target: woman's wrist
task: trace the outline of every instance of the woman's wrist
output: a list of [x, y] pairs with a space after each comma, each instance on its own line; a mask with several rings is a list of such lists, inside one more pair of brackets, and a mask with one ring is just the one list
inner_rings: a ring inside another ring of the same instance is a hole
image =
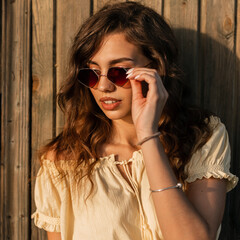
[[156, 133], [150, 135], [144, 138], [137, 143], [137, 145], [141, 146], [141, 145], [150, 140], [154, 138], [156, 138], [160, 136], [162, 134], [160, 132], [156, 132]]
[[145, 129], [144, 131], [137, 131], [137, 135], [138, 141], [142, 141], [142, 140], [151, 136], [157, 133], [158, 132], [159, 132], [157, 128], [155, 129], [148, 129], [150, 130]]

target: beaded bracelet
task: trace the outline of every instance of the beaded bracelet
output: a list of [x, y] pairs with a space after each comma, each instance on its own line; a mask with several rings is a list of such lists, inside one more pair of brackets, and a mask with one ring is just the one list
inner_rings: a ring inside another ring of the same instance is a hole
[[145, 142], [153, 138], [161, 135], [161, 132], [158, 132], [150, 136], [146, 137], [137, 143], [137, 145], [141, 145]]
[[150, 189], [151, 192], [158, 192], [165, 191], [165, 190], [177, 188], [182, 189], [182, 184], [181, 183], [177, 183], [175, 186], [173, 186], [161, 189], [154, 190]]

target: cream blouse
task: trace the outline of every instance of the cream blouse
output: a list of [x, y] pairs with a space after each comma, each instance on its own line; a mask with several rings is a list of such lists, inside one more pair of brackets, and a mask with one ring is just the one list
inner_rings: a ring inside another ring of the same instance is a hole
[[[39, 170], [35, 188], [35, 196], [36, 210], [31, 216], [34, 220], [36, 226], [50, 232], [61, 232], [61, 236], [62, 240], [104, 240], [108, 239], [121, 240], [159, 240], [163, 239], [156, 215], [155, 210], [149, 188], [149, 183], [144, 164], [143, 156], [141, 150], [134, 152], [131, 159], [119, 162], [115, 160], [114, 154], [101, 158], [95, 167], [93, 176], [94, 190], [92, 194], [85, 203], [84, 199], [89, 194], [90, 183], [85, 177], [81, 182], [77, 184], [73, 177], [73, 169], [62, 160], [62, 166], [69, 173], [62, 181], [58, 181], [58, 172], [52, 160], [44, 159], [43, 164]], [[185, 170], [188, 176], [186, 182], [190, 183], [198, 179], [214, 177], [214, 178], [227, 179], [227, 192], [236, 186], [238, 178], [229, 172], [230, 164], [230, 150], [227, 131], [224, 126], [217, 117], [211, 117], [211, 124], [214, 128], [213, 134], [207, 143], [193, 155], [189, 163], [186, 165]], [[116, 165], [121, 163], [132, 186], [124, 179]], [[132, 161], [132, 174], [130, 174], [127, 163]]]

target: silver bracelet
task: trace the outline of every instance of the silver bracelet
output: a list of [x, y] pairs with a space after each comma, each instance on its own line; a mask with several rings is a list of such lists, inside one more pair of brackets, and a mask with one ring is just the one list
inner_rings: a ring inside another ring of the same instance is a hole
[[161, 135], [161, 132], [158, 132], [150, 136], [146, 137], [137, 143], [137, 145], [141, 145], [145, 142], [153, 138]]
[[178, 183], [174, 186], [173, 186], [161, 189], [154, 190], [150, 189], [151, 192], [160, 192], [165, 190], [177, 188], [182, 189], [182, 184], [180, 183]]

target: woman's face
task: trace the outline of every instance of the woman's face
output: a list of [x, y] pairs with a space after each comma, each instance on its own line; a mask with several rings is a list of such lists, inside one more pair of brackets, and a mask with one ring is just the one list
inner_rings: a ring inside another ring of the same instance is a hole
[[132, 93], [131, 86], [129, 82], [122, 87], [117, 86], [107, 79], [106, 75], [110, 67], [122, 67], [126, 68], [141, 67], [145, 66], [149, 61], [136, 46], [126, 40], [124, 33], [115, 33], [107, 36], [103, 39], [103, 43], [101, 47], [97, 53], [90, 59], [89, 64], [89, 68], [96, 69], [101, 71], [101, 75], [105, 75], [106, 76], [101, 76], [96, 89], [90, 89], [91, 92], [95, 99], [97, 104], [108, 118], [112, 120], [124, 119], [125, 120], [131, 121], [131, 109]]

